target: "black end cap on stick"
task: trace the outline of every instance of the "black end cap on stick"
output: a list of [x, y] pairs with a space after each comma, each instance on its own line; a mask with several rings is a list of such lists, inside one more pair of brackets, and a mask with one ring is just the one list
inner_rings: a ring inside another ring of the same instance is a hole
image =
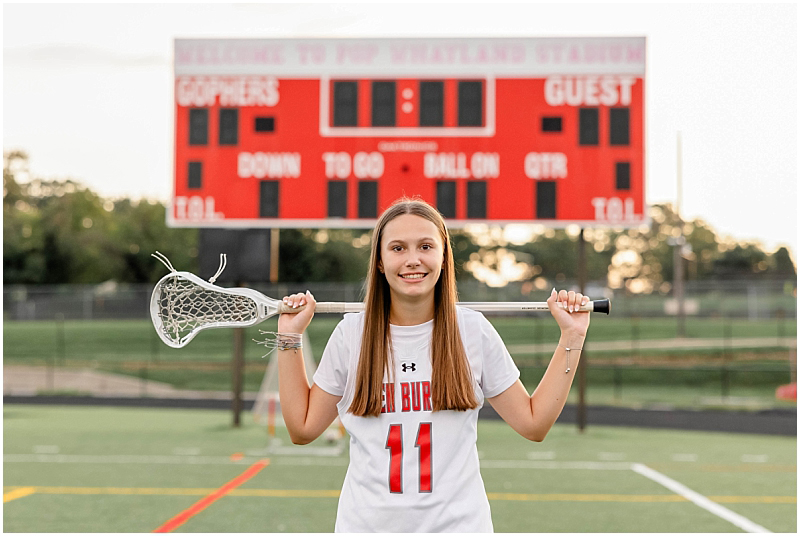
[[601, 313], [610, 314], [611, 304], [609, 299], [602, 299], [593, 301], [593, 312], [597, 313]]

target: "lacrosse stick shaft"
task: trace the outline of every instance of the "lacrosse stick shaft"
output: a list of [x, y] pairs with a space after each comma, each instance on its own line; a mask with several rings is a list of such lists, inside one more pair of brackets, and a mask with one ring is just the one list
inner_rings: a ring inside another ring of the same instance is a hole
[[[480, 312], [509, 312], [532, 311], [548, 311], [547, 302], [460, 302], [458, 305]], [[359, 312], [364, 310], [364, 304], [360, 302], [318, 302], [316, 306], [315, 312], [324, 313], [342, 313]], [[579, 312], [593, 312], [610, 314], [610, 302], [607, 298], [588, 302], [579, 308]], [[306, 306], [294, 308], [281, 304], [278, 313], [296, 313], [302, 311]]]
[[[242, 328], [255, 325], [277, 314], [300, 312], [304, 307], [291, 308], [282, 302], [268, 297], [252, 289], [245, 288], [225, 289], [203, 280], [191, 273], [173, 271], [156, 284], [150, 302], [151, 319], [158, 335], [164, 343], [173, 348], [182, 348], [201, 330], [213, 328], [237, 327]], [[482, 312], [547, 311], [548, 307], [546, 302], [466, 302], [459, 305]], [[321, 302], [316, 305], [316, 313], [340, 313], [359, 312], [364, 310], [364, 304], [359, 302]], [[608, 299], [590, 302], [578, 310], [610, 313], [610, 304]]]

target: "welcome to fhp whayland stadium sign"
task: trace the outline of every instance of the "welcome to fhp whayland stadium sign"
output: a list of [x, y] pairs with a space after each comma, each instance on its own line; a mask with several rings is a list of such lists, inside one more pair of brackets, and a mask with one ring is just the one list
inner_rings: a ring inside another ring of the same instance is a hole
[[635, 226], [646, 220], [644, 166], [644, 113], [645, 37], [614, 38], [425, 39], [177, 39], [174, 52], [175, 137], [174, 193], [168, 219], [171, 226], [248, 228], [259, 227], [370, 227], [379, 213], [398, 197], [418, 195], [438, 208], [452, 227], [475, 222]]

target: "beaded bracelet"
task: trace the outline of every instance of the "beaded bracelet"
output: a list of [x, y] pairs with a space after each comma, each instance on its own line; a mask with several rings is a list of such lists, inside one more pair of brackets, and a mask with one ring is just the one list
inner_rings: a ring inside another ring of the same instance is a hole
[[266, 335], [266, 339], [262, 341], [255, 340], [253, 341], [270, 349], [263, 357], [265, 357], [277, 348], [279, 350], [287, 350], [294, 349], [296, 354], [298, 349], [302, 348], [302, 339], [303, 335], [298, 333], [282, 333], [259, 330], [261, 334]]

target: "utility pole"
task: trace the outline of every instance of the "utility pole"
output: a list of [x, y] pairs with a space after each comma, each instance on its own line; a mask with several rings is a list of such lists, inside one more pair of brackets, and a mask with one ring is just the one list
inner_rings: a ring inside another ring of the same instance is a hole
[[[587, 385], [587, 371], [588, 361], [586, 351], [586, 345], [584, 340], [583, 349], [580, 355], [580, 366], [578, 367], [579, 395], [577, 413], [577, 421], [579, 433], [583, 433], [586, 427], [587, 421], [586, 389]], [[585, 294], [586, 290], [587, 270], [586, 245], [583, 228], [581, 228], [579, 233], [578, 250], [578, 281], [581, 294]]]
[[677, 227], [680, 233], [670, 241], [674, 245], [673, 256], [673, 293], [677, 308], [676, 316], [677, 320], [677, 335], [680, 339], [686, 336], [686, 321], [684, 283], [683, 249], [686, 242], [683, 232], [683, 222], [681, 216], [682, 186], [682, 158], [681, 135], [678, 131], [677, 138], [677, 196], [676, 207]]

